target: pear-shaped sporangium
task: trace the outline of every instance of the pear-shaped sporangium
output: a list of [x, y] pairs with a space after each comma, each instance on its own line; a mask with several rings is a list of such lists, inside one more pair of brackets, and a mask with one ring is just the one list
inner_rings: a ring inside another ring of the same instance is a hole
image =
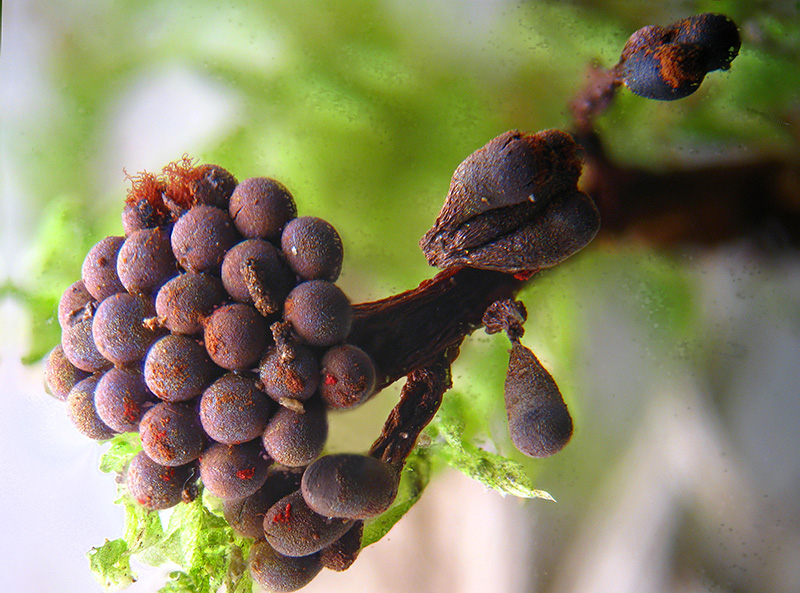
[[549, 373], [541, 364], [532, 351], [515, 340], [513, 341], [505, 384], [505, 402], [511, 439], [517, 449], [526, 455], [538, 458], [547, 457], [561, 450], [571, 438], [573, 429], [572, 419], [555, 382]]

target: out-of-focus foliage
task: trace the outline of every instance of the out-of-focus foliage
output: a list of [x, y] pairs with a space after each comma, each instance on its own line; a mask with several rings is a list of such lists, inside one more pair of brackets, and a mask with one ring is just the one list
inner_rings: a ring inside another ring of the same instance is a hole
[[[29, 118], [7, 124], [15, 146], [10, 169], [26, 181], [24, 199], [34, 207], [38, 256], [32, 275], [15, 285], [29, 297], [37, 324], [32, 358], [40, 357], [58, 338], [51, 314], [60, 289], [77, 276], [85, 249], [104, 235], [120, 233], [118, 216], [126, 185], [120, 159], [129, 155], [154, 170], [186, 153], [201, 160], [222, 164], [240, 178], [267, 174], [279, 178], [293, 190], [302, 212], [329, 218], [343, 234], [347, 248], [343, 284], [355, 301], [366, 300], [412, 286], [429, 274], [415, 244], [437, 213], [454, 168], [467, 154], [507, 128], [536, 129], [568, 126], [565, 104], [582, 82], [585, 65], [594, 59], [611, 66], [629, 33], [642, 25], [686, 15], [680, 3], [623, 3], [618, 6], [538, 2], [512, 3], [291, 2], [171, 3], [152, 1], [30, 4], [50, 36], [47, 69], [54, 80]], [[798, 34], [779, 13], [750, 8], [747, 2], [706, 3], [695, 8], [725, 11], [742, 24], [746, 42], [730, 73], [710, 75], [699, 93], [674, 105], [642, 100], [625, 91], [600, 125], [613, 155], [658, 165], [693, 150], [756, 142], [777, 149], [787, 146], [787, 132], [779, 122], [796, 89], [769, 81], [799, 79], [800, 68], [790, 59]], [[141, 154], [159, 154], [176, 108], [192, 113], [192, 98], [177, 91], [181, 84], [219, 95], [229, 108], [224, 118], [194, 142], [155, 162]], [[144, 109], [139, 128], [125, 127], [124, 110]]]

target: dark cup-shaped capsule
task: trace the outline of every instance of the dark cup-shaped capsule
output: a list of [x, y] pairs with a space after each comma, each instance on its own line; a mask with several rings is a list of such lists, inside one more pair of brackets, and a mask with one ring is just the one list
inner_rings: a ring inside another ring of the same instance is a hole
[[138, 230], [168, 225], [174, 221], [174, 217], [164, 202], [166, 187], [165, 181], [152, 173], [144, 172], [132, 178], [132, 186], [128, 194], [121, 218], [124, 231], [127, 237]]
[[215, 441], [229, 445], [240, 444], [261, 437], [275, 404], [265, 393], [256, 388], [256, 376], [249, 373], [227, 373], [210, 385], [204, 392], [200, 399], [199, 413], [201, 422], [206, 433]]
[[198, 458], [201, 453], [206, 442], [206, 438], [199, 421], [194, 407], [189, 404], [175, 404], [162, 402], [152, 407], [145, 413], [140, 422], [139, 431], [143, 448], [145, 452], [152, 460], [161, 465], [172, 467], [184, 465]]
[[331, 282], [320, 280], [312, 280], [300, 284], [291, 291], [284, 304], [284, 316], [301, 339], [309, 345], [326, 347], [342, 342], [350, 331], [352, 316], [352, 310], [349, 300], [339, 287]]
[[374, 364], [368, 354], [359, 348], [351, 344], [340, 344], [329, 349], [323, 356], [321, 363], [321, 379], [319, 389], [322, 398], [329, 407], [341, 409], [353, 408], [364, 402], [375, 391], [376, 377], [376, 372]]
[[62, 401], [66, 401], [70, 391], [77, 383], [86, 378], [91, 374], [81, 370], [74, 366], [67, 358], [61, 345], [57, 345], [49, 354], [45, 366], [45, 382], [48, 392], [56, 398]]
[[79, 382], [73, 387], [68, 396], [66, 402], [68, 418], [78, 430], [82, 434], [94, 440], [103, 440], [111, 438], [117, 433], [103, 422], [97, 413], [94, 400], [96, 387], [100, 377], [96, 374]]
[[326, 517], [311, 510], [305, 502], [302, 494], [298, 491], [283, 498], [270, 508], [264, 516], [264, 529], [267, 540], [274, 549], [284, 555], [297, 557], [314, 554], [337, 540], [347, 532], [352, 525], [352, 521]]
[[99, 306], [93, 319], [92, 334], [98, 351], [108, 360], [119, 365], [131, 364], [140, 360], [145, 354], [152, 343], [157, 339], [159, 332], [153, 329], [146, 323], [146, 319], [153, 317], [155, 310], [150, 300], [125, 293], [119, 293], [105, 299]]
[[303, 476], [301, 489], [304, 499], [311, 509], [325, 516], [352, 519], [368, 519], [379, 515], [387, 510], [396, 497], [398, 485], [398, 474], [391, 466], [378, 459], [369, 456], [353, 454], [335, 454], [321, 457], [308, 466]]
[[117, 236], [110, 236], [103, 239], [93, 246], [86, 256], [82, 265], [81, 276], [86, 289], [98, 302], [119, 292], [126, 291], [117, 274], [117, 259], [118, 253], [125, 239]]
[[254, 367], [262, 356], [271, 339], [267, 322], [252, 305], [238, 304], [224, 305], [216, 310], [206, 320], [204, 326], [204, 338], [206, 350], [214, 363], [227, 370], [241, 370]]
[[733, 20], [723, 14], [705, 13], [685, 18], [675, 22], [670, 26], [673, 36], [673, 41], [677, 43], [689, 43], [702, 46], [705, 50], [707, 58], [705, 66], [707, 72], [719, 69], [728, 69], [732, 61], [738, 54], [741, 44], [738, 28]]
[[695, 92], [702, 82], [706, 73], [707, 54], [703, 47], [695, 44], [669, 43], [653, 48], [644, 48], [631, 53], [620, 67], [620, 74], [627, 87], [636, 94], [646, 98], [660, 100], [675, 100], [683, 98]]
[[701, 84], [707, 72], [719, 69], [727, 69], [738, 53], [741, 43], [737, 27], [731, 19], [723, 15], [706, 13], [679, 20], [665, 27], [649, 25], [636, 31], [627, 41], [616, 69], [620, 78], [632, 92], [646, 98], [661, 100], [677, 100], [692, 94]]
[[195, 479], [196, 470], [193, 464], [176, 467], [169, 467], [160, 465], [153, 461], [142, 450], [131, 461], [126, 473], [126, 485], [132, 497], [141, 505], [149, 509], [159, 510], [169, 508], [181, 502], [183, 490]]
[[200, 476], [205, 487], [213, 494], [223, 499], [240, 499], [252, 495], [264, 484], [271, 461], [264, 452], [260, 442], [257, 440], [237, 445], [227, 445], [220, 443], [214, 443], [206, 450], [202, 454], [199, 461]]
[[239, 231], [246, 238], [278, 239], [285, 223], [296, 216], [297, 210], [293, 197], [286, 187], [276, 180], [264, 177], [246, 179], [238, 184], [231, 197], [229, 208], [230, 215]]
[[333, 543], [319, 552], [319, 557], [322, 564], [327, 569], [339, 572], [346, 570], [354, 563], [360, 553], [364, 526], [364, 521], [356, 521], [353, 525], [343, 536]]
[[269, 543], [262, 539], [252, 545], [248, 559], [249, 571], [254, 581], [266, 590], [278, 593], [297, 591], [312, 581], [322, 569], [322, 565], [317, 555], [312, 555], [301, 557], [289, 557], [275, 551]]

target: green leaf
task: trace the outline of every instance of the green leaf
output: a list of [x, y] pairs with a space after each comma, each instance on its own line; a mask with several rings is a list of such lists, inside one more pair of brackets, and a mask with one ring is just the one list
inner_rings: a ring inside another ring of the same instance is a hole
[[431, 462], [428, 450], [423, 448], [417, 447], [408, 458], [402, 473], [397, 498], [391, 507], [384, 513], [378, 517], [366, 523], [362, 539], [362, 549], [382, 539], [391, 529], [416, 503], [420, 498], [430, 480], [431, 468]]
[[124, 433], [114, 436], [109, 442], [111, 447], [101, 456], [100, 463], [100, 470], [106, 473], [121, 473], [133, 457], [142, 449], [140, 439], [138, 433]]
[[125, 506], [125, 526], [123, 538], [108, 542], [99, 548], [93, 548], [89, 551], [90, 567], [96, 578], [107, 591], [115, 591], [126, 587], [136, 580], [130, 568], [130, 558], [135, 554], [139, 560], [153, 566], [161, 565], [166, 559], [159, 551], [164, 535], [159, 513], [142, 507], [123, 495], [116, 502]]
[[135, 581], [130, 565], [130, 553], [126, 541], [122, 539], [117, 539], [112, 541], [108, 541], [102, 546], [93, 548], [87, 553], [90, 563], [90, 568], [95, 578], [106, 591], [116, 591], [126, 588]]
[[195, 588], [196, 583], [194, 583], [189, 575], [181, 571], [174, 571], [169, 574], [170, 579], [165, 586], [159, 589], [159, 593], [195, 593], [196, 589]]
[[493, 453], [478, 448], [462, 439], [463, 432], [458, 422], [446, 416], [437, 419], [427, 432], [440, 440], [433, 447], [437, 456], [455, 469], [491, 488], [502, 493], [524, 498], [540, 498], [555, 501], [553, 497], [545, 491], [534, 488], [522, 465], [514, 461]]
[[[172, 509], [166, 529], [163, 526], [160, 513], [137, 505], [121, 488], [121, 494], [116, 502], [125, 506], [125, 526], [123, 538], [93, 549], [88, 553], [92, 572], [107, 591], [115, 591], [126, 587], [136, 580], [129, 565], [132, 557], [148, 565], [157, 566], [170, 562], [176, 564], [179, 569], [170, 573], [170, 580], [161, 591], [168, 593], [215, 593], [221, 589], [228, 593], [251, 593], [252, 584], [247, 567], [246, 559], [251, 542], [236, 535], [225, 519], [212, 511], [203, 496], [197, 496], [192, 503], [181, 503]], [[122, 465], [138, 448], [137, 440], [121, 438], [112, 442], [112, 448], [106, 455], [105, 465], [109, 468]]]
[[249, 573], [247, 559], [252, 541], [244, 539], [237, 544], [229, 546], [229, 559], [227, 573], [224, 581], [226, 593], [251, 593], [253, 583]]
[[159, 549], [164, 536], [164, 532], [159, 513], [145, 508], [133, 502], [128, 497], [124, 497], [120, 500], [125, 506], [125, 520], [124, 539], [127, 543], [131, 554], [136, 554], [138, 559], [151, 566], [158, 566], [164, 562], [165, 558]]
[[211, 511], [205, 504], [202, 496], [198, 496], [193, 503], [178, 505], [173, 512], [159, 549], [168, 558], [183, 568], [183, 571], [177, 571], [171, 574], [172, 581], [164, 591], [190, 591], [194, 593], [211, 593], [217, 591], [224, 582], [230, 590], [248, 591], [250, 586], [244, 559], [249, 548], [249, 542], [235, 536], [231, 528], [224, 519]]

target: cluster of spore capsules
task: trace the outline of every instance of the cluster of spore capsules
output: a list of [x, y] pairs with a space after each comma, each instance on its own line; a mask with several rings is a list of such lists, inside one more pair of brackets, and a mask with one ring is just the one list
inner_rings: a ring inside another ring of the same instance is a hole
[[336, 284], [343, 260], [342, 240], [332, 225], [317, 217], [298, 217], [294, 198], [282, 184], [269, 178], [251, 178], [238, 183], [230, 173], [215, 165], [195, 166], [186, 159], [166, 167], [161, 175], [144, 173], [134, 178], [123, 213], [124, 236], [105, 237], [90, 250], [83, 263], [81, 278], [64, 292], [57, 311], [63, 337], [46, 362], [46, 381], [51, 393], [65, 402], [67, 414], [78, 430], [91, 439], [106, 440], [119, 433], [138, 432], [143, 450], [132, 459], [123, 478], [130, 496], [147, 509], [166, 509], [196, 496], [198, 477], [206, 490], [223, 500], [224, 516], [238, 534], [254, 539], [249, 562], [252, 577], [268, 590], [289, 591], [303, 587], [324, 567], [342, 571], [352, 563], [360, 547], [363, 520], [384, 512], [396, 498], [398, 470], [375, 458], [358, 454], [322, 455], [328, 433], [328, 410], [353, 408], [366, 400], [376, 389], [376, 371], [370, 356], [347, 341], [352, 316], [350, 300]]
[[[320, 217], [298, 217], [294, 198], [282, 184], [270, 178], [237, 179], [217, 165], [195, 165], [187, 159], [168, 165], [159, 176], [145, 172], [134, 178], [122, 216], [124, 236], [105, 237], [87, 253], [80, 279], [64, 292], [57, 311], [63, 339], [47, 358], [46, 379], [51, 394], [66, 402], [67, 414], [80, 433], [104, 441], [119, 433], [138, 432], [143, 449], [130, 463], [123, 478], [130, 496], [147, 509], [164, 510], [198, 495], [197, 483], [222, 500], [225, 518], [239, 535], [253, 539], [248, 565], [255, 582], [272, 591], [297, 591], [325, 568], [348, 569], [360, 550], [364, 521], [386, 512], [396, 497], [403, 456], [395, 460], [391, 442], [382, 440], [373, 454], [323, 454], [328, 434], [328, 411], [355, 408], [376, 392], [379, 380], [395, 379], [422, 365], [421, 375], [408, 374], [408, 398], [425, 385], [429, 405], [449, 387], [449, 374], [437, 366], [454, 354], [464, 337], [482, 324], [488, 333], [505, 332], [512, 343], [504, 391], [510, 438], [519, 451], [533, 457], [547, 457], [561, 450], [572, 437], [572, 419], [555, 382], [530, 349], [521, 344], [526, 309], [511, 298], [535, 272], [556, 265], [589, 244], [601, 225], [595, 203], [577, 187], [581, 166], [575, 141], [556, 129], [529, 135], [513, 130], [495, 138], [467, 158], [456, 170], [442, 212], [420, 243], [428, 262], [444, 270], [431, 281], [370, 309], [380, 322], [396, 326], [403, 320], [426, 327], [393, 327], [394, 342], [384, 337], [365, 341], [364, 326], [352, 332], [354, 314], [349, 299], [336, 284], [344, 256], [338, 231]], [[623, 83], [640, 96], [662, 100], [680, 99], [695, 91], [708, 71], [728, 68], [741, 47], [736, 25], [724, 15], [700, 14], [663, 27], [647, 26], [631, 35], [611, 76], [611, 91]], [[414, 409], [408, 418], [416, 433], [397, 433], [411, 443], [436, 411], [402, 401], [392, 414]], [[385, 354], [396, 347], [398, 360], [387, 373]], [[486, 307], [478, 324], [471, 307]], [[445, 316], [437, 298], [454, 310]], [[419, 354], [419, 364], [407, 364], [410, 354]], [[372, 357], [382, 362], [381, 379]]]

